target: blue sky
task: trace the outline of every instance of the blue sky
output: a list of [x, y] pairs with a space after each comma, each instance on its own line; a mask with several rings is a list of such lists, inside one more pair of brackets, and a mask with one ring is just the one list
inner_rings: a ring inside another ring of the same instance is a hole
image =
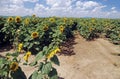
[[23, 16], [35, 14], [38, 16], [43, 17], [55, 16], [64, 17], [90, 17], [107, 18], [120, 18], [120, 0], [6, 0], [8, 1], [4, 0], [0, 0], [0, 15], [7, 16]]

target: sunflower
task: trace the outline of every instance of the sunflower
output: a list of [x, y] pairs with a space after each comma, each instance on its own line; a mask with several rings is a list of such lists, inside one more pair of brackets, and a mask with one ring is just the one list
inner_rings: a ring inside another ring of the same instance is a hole
[[63, 18], [63, 22], [66, 23], [67, 22], [67, 18]]
[[90, 20], [94, 23], [96, 19], [94, 18], [93, 18]]
[[48, 54], [45, 56], [49, 59], [51, 58], [58, 52], [60, 52], [60, 50], [61, 49], [57, 48], [56, 49], [52, 51]]
[[21, 21], [21, 17], [20, 16], [16, 16], [15, 21], [16, 23], [20, 23]]
[[33, 13], [32, 17], [36, 17], [35, 13], [34, 15]]
[[14, 19], [11, 17], [10, 16], [7, 20], [7, 22], [12, 22]]
[[71, 18], [70, 23], [71, 24], [73, 24], [73, 20]]
[[38, 32], [33, 32], [31, 35], [32, 38], [37, 38], [38, 36]]
[[12, 71], [16, 71], [18, 68], [18, 63], [16, 62], [12, 62], [10, 65], [10, 70]]
[[6, 56], [6, 59], [9, 60], [10, 60], [11, 57], [10, 56]]
[[18, 52], [22, 52], [21, 51], [23, 47], [23, 44], [21, 43], [19, 44], [18, 45]]
[[61, 25], [59, 28], [60, 32], [63, 33], [64, 29], [65, 28]]
[[48, 26], [46, 25], [45, 24], [43, 30], [46, 31], [48, 30]]
[[27, 18], [24, 20], [24, 24], [27, 25], [29, 24], [30, 20], [31, 19]]
[[31, 52], [29, 50], [24, 57], [24, 59], [27, 63], [28, 62], [28, 58], [31, 56]]
[[60, 50], [61, 49], [57, 48], [53, 51], [58, 52], [60, 52]]
[[90, 27], [89, 30], [90, 32], [94, 30], [94, 28]]
[[53, 18], [49, 18], [49, 20], [51, 23], [55, 22], [55, 19]]

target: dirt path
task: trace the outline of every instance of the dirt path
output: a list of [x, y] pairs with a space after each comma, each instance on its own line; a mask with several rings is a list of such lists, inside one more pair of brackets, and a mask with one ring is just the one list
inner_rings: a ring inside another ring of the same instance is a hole
[[[100, 38], [95, 40], [96, 41], [85, 41], [81, 36], [77, 35], [75, 39], [73, 40], [74, 42], [72, 46], [71, 44], [71, 49], [75, 54], [76, 55], [66, 56], [62, 55], [58, 56], [60, 61], [60, 66], [54, 66], [57, 68], [58, 74], [58, 75], [64, 79], [120, 79], [120, 56], [118, 56], [120, 53], [120, 46], [116, 46], [112, 44], [106, 40]], [[22, 66], [22, 68], [27, 76], [31, 76], [30, 75], [34, 70], [34, 68], [26, 66]], [[30, 61], [34, 60], [34, 56], [33, 55], [30, 59]], [[24, 55], [19, 56], [21, 57]]]
[[[76, 54], [69, 57], [70, 56], [59, 56], [60, 62], [61, 62], [61, 66], [56, 68], [58, 68], [58, 71], [60, 76], [66, 79], [120, 79], [120, 66], [119, 68], [120, 62], [120, 57], [116, 55], [119, 54], [120, 52], [120, 47], [118, 46], [116, 46], [105, 40], [100, 38], [95, 40], [96, 41], [89, 41], [91, 42], [86, 41], [80, 36], [78, 35], [76, 39], [74, 41], [76, 44], [73, 45], [74, 49], [73, 49], [75, 53]], [[113, 55], [114, 53], [115, 55]]]

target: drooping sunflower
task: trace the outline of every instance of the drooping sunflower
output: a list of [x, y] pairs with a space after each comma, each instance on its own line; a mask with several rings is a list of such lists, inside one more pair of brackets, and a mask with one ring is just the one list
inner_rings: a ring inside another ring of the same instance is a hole
[[12, 71], [16, 71], [18, 68], [18, 63], [16, 62], [12, 62], [10, 65], [10, 70]]
[[7, 20], [7, 22], [12, 22], [14, 19], [11, 17], [10, 16]]
[[63, 33], [64, 29], [65, 28], [61, 25], [59, 28], [60, 32]]
[[60, 52], [60, 50], [61, 49], [57, 48], [56, 49], [52, 51], [48, 54], [45, 56], [49, 59], [51, 58], [58, 52]]
[[49, 20], [51, 23], [55, 22], [55, 19], [53, 18], [49, 18]]
[[33, 32], [31, 35], [32, 38], [37, 38], [38, 36], [38, 32]]
[[21, 51], [23, 47], [23, 44], [21, 43], [19, 43], [18, 46], [18, 52], [22, 52]]
[[27, 18], [24, 20], [24, 24], [27, 25], [29, 24], [30, 20], [31, 19]]
[[58, 52], [60, 52], [60, 50], [61, 49], [57, 48], [53, 51]]
[[28, 58], [31, 56], [31, 52], [29, 50], [24, 57], [24, 59], [27, 63], [28, 62]]
[[15, 21], [16, 23], [20, 23], [21, 21], [21, 17], [20, 16], [16, 16]]

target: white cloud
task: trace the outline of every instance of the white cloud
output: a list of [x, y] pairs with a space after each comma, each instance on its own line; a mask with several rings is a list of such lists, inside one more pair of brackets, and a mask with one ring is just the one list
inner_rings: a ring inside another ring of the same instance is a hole
[[46, 0], [47, 5], [50, 5], [52, 7], [66, 7], [71, 6], [72, 0]]
[[87, 10], [85, 9], [89, 10], [93, 9], [97, 7], [101, 7], [102, 6], [98, 3], [94, 1], [77, 1], [76, 3], [76, 7], [82, 10]]
[[29, 2], [33, 2], [34, 3], [40, 1], [38, 0], [24, 0], [22, 1]]
[[116, 8], [117, 7], [112, 7], [111, 10], [115, 10]]
[[[23, 0], [8, 0], [6, 3], [5, 0], [0, 1], [3, 3], [3, 6], [0, 7], [0, 15], [5, 15], [12, 16], [16, 16], [21, 15], [22, 16], [31, 14], [32, 12], [32, 10], [30, 9], [25, 8], [23, 4], [24, 4]], [[29, 13], [30, 14], [28, 14], [28, 13]]]
[[101, 12], [103, 8], [108, 7], [105, 5], [103, 6], [98, 6], [93, 9], [92, 12]]
[[49, 5], [53, 5], [60, 2], [60, 0], [46, 0], [46, 3]]
[[[80, 1], [74, 0], [46, 0], [46, 2], [47, 6], [43, 5], [45, 4], [36, 3], [40, 0], [10, 0], [6, 1], [4, 0], [0, 0], [0, 15], [22, 15], [20, 16], [28, 15], [37, 14], [39, 16], [63, 16], [80, 17], [106, 17], [104, 18], [108, 17], [115, 18], [120, 18], [120, 12], [116, 10], [116, 7], [109, 8], [109, 10], [107, 11], [105, 11], [105, 8], [107, 8], [107, 5], [103, 5], [102, 3], [99, 3], [95, 1], [88, 1], [78, 0]], [[31, 8], [29, 8], [29, 9], [25, 7], [24, 2], [31, 2], [35, 4], [35, 7]]]

